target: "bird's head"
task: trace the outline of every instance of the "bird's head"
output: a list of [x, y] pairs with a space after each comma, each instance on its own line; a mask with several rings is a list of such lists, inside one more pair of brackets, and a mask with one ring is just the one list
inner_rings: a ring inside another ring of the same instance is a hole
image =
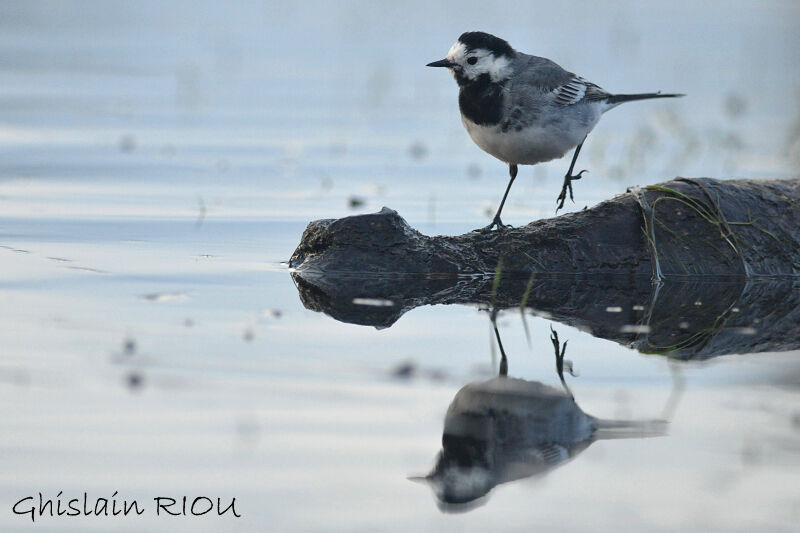
[[452, 72], [460, 86], [466, 85], [486, 76], [493, 82], [501, 82], [510, 77], [512, 71], [511, 64], [515, 54], [514, 49], [504, 40], [484, 32], [466, 32], [455, 42], [444, 59], [430, 63], [426, 66], [435, 67], [446, 67]]

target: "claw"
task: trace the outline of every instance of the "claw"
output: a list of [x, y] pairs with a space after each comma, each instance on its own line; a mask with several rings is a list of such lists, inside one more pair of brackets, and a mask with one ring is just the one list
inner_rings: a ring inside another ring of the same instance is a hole
[[502, 223], [501, 219], [499, 217], [495, 217], [492, 222], [488, 225], [484, 227], [479, 229], [479, 231], [484, 233], [489, 232], [496, 226], [499, 231], [503, 230], [507, 228], [512, 228], [513, 226]]
[[551, 335], [550, 339], [553, 344], [556, 362], [556, 368], [558, 376], [566, 392], [572, 397], [574, 397], [565, 380], [563, 373], [565, 367], [569, 373], [574, 376], [576, 375], [571, 361], [564, 359], [566, 348], [568, 341], [566, 341], [562, 344], [560, 343], [557, 332], [553, 328], [551, 323], [550, 327], [551, 331]]
[[562, 189], [557, 199], [557, 204], [556, 213], [563, 208], [566, 198], [568, 189], [570, 193], [570, 197], [572, 197], [572, 192], [571, 185], [569, 180], [565, 178], [564, 185], [563, 183]]
[[573, 192], [572, 181], [577, 180], [582, 178], [582, 173], [589, 172], [586, 168], [575, 175], [571, 175], [567, 174], [564, 178], [564, 183], [560, 194], [557, 199], [558, 204], [556, 209], [556, 213], [561, 209], [562, 209], [566, 200], [567, 193], [568, 191], [570, 200], [574, 203], [574, 197]]

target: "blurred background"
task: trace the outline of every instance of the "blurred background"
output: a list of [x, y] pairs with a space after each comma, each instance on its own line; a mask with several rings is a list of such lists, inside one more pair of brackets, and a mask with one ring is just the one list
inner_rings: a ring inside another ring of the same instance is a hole
[[[504, 38], [521, 51], [544, 56], [612, 92], [686, 92], [681, 100], [632, 103], [608, 113], [587, 140], [577, 167], [591, 170], [575, 187], [574, 211], [637, 186], [680, 177], [796, 178], [800, 155], [800, 3], [793, 1], [444, 2], [254, 2], [168, 1], [106, 2], [7, 0], [0, 4], [0, 480], [0, 529], [26, 531], [32, 524], [10, 512], [13, 501], [38, 492], [147, 498], [200, 493], [240, 500], [243, 519], [79, 519], [41, 519], [35, 527], [47, 530], [373, 530], [380, 528], [426, 530], [544, 527], [548, 530], [700, 530], [789, 531], [798, 519], [797, 388], [778, 387], [772, 372], [788, 355], [752, 356], [685, 368], [690, 391], [668, 438], [595, 444], [579, 460], [542, 479], [502, 487], [484, 507], [460, 516], [440, 513], [429, 490], [405, 479], [428, 471], [440, 446], [443, 415], [455, 392], [471, 379], [489, 377], [491, 335], [486, 314], [462, 307], [416, 309], [386, 331], [343, 324], [302, 308], [285, 264], [308, 221], [393, 208], [425, 234], [459, 234], [488, 223], [506, 184], [507, 168], [473, 145], [460, 121], [453, 77], [423, 65], [442, 58], [461, 32], [480, 29]], [[654, 417], [673, 385], [667, 363], [563, 327], [581, 375], [572, 386], [587, 413]], [[515, 225], [552, 215], [568, 159], [523, 168], [504, 211], [504, 221]], [[500, 321], [514, 376], [553, 382], [548, 319], [532, 317], [533, 349], [528, 348], [519, 319]]]
[[[423, 66], [442, 57], [462, 31], [481, 29], [503, 37], [520, 50], [550, 58], [608, 90], [619, 92], [673, 91], [688, 94], [683, 100], [637, 103], [610, 112], [590, 136], [579, 164], [592, 173], [581, 185], [574, 209], [624, 191], [627, 186], [662, 181], [677, 175], [723, 177], [788, 177], [800, 162], [800, 93], [798, 9], [796, 2], [619, 2], [590, 6], [582, 2], [507, 2], [489, 7], [479, 2], [244, 2], [229, 6], [213, 2], [3, 2], [0, 41], [2, 181], [6, 194], [16, 191], [8, 181], [34, 177], [67, 189], [37, 209], [55, 209], [61, 214], [101, 211], [178, 216], [196, 207], [201, 196], [210, 215], [245, 217], [253, 215], [300, 221], [389, 205], [413, 222], [463, 221], [481, 225], [500, 199], [507, 173], [502, 164], [473, 146], [459, 119], [455, 81], [446, 73]], [[516, 224], [550, 214], [569, 160], [525, 168], [510, 200], [509, 220]], [[74, 188], [103, 183], [91, 200]], [[126, 181], [125, 199], [105, 188]]]

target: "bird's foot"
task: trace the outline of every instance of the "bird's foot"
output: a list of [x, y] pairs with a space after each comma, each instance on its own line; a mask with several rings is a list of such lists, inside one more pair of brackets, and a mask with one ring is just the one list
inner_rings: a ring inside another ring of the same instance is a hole
[[563, 208], [566, 198], [568, 191], [570, 200], [574, 202], [572, 183], [572, 181], [576, 180], [581, 179], [583, 173], [589, 171], [584, 169], [580, 171], [577, 175], [570, 175], [569, 173], [564, 177], [564, 181], [561, 192], [557, 199], [558, 204], [556, 209], [556, 213]]
[[495, 216], [490, 224], [477, 230], [484, 233], [489, 232], [495, 227], [500, 231], [505, 230], [503, 229], [514, 227], [503, 223], [502, 222], [499, 216]]

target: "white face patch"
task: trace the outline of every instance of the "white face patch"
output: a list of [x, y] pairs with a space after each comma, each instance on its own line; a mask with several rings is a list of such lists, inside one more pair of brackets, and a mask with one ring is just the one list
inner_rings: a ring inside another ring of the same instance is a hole
[[466, 46], [462, 43], [460, 41], [456, 41], [452, 46], [448, 52], [446, 58], [452, 62], [456, 63], [460, 65], [465, 63], [466, 59]]
[[450, 498], [463, 501], [469, 501], [486, 494], [490, 490], [491, 486], [490, 473], [486, 468], [481, 466], [467, 467], [450, 466], [445, 469], [434, 489], [437, 493], [440, 500], [444, 500], [446, 495]]
[[496, 58], [490, 54], [491, 61], [489, 65], [489, 71], [492, 81], [500, 81], [510, 77], [512, 69], [510, 65], [511, 61], [505, 56], [498, 57]]
[[[485, 49], [477, 49], [470, 51], [467, 48], [462, 42], [456, 41], [447, 54], [446, 59], [460, 66], [463, 76], [471, 80], [476, 79], [483, 74], [489, 74], [492, 82], [498, 82], [508, 78], [511, 74], [511, 62], [509, 58], [505, 56], [495, 57], [492, 53]], [[476, 58], [474, 64], [469, 63], [470, 58]]]

